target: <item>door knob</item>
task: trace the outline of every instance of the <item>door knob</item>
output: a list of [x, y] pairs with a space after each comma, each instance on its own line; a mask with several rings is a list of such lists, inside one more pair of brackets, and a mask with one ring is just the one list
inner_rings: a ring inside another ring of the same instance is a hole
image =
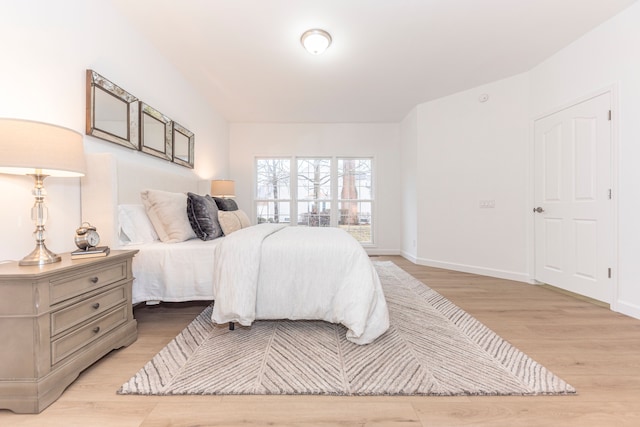
[[544, 212], [544, 209], [541, 207], [537, 207], [532, 210], [535, 212], [540, 213]]

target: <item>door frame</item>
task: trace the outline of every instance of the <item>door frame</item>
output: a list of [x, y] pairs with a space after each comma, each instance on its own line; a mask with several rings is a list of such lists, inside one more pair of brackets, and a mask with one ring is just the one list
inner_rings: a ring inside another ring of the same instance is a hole
[[601, 95], [606, 94], [610, 95], [612, 115], [611, 124], [611, 176], [612, 198], [610, 217], [612, 222], [611, 226], [612, 234], [610, 253], [612, 261], [612, 291], [610, 309], [617, 312], [619, 273], [618, 250], [618, 230], [619, 148], [619, 113], [618, 84], [614, 83], [605, 87], [556, 107], [549, 111], [533, 117], [529, 124], [529, 147], [528, 151], [529, 159], [527, 163], [527, 181], [528, 205], [526, 209], [526, 215], [528, 251], [527, 268], [531, 284], [541, 284], [535, 277], [535, 235], [534, 216], [532, 212], [535, 202], [534, 190], [535, 186], [535, 157], [534, 153], [535, 137], [535, 122], [541, 119], [554, 114]]

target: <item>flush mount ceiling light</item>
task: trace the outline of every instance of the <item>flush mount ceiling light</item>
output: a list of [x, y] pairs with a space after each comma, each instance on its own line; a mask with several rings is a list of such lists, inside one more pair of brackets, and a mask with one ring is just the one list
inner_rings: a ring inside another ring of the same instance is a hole
[[314, 55], [318, 55], [323, 53], [330, 45], [332, 41], [330, 34], [326, 31], [321, 29], [310, 29], [302, 34], [300, 41], [304, 48], [309, 52]]

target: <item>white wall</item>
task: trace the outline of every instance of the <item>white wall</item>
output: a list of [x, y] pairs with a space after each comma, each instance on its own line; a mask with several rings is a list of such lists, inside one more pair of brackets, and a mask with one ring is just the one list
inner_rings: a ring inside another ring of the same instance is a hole
[[[87, 0], [31, 0], [3, 2], [0, 17], [0, 37], [3, 57], [0, 69], [0, 117], [20, 118], [47, 122], [67, 127], [84, 134], [85, 124], [85, 69], [93, 69], [192, 131], [196, 134], [196, 173], [204, 179], [228, 174], [228, 125], [167, 61], [118, 14], [109, 1]], [[32, 250], [35, 245], [32, 235], [34, 227], [29, 211], [33, 203], [31, 178], [20, 176], [0, 175], [0, 196], [3, 207], [0, 211], [0, 260], [21, 258]], [[80, 222], [79, 179], [48, 178], [45, 183], [49, 213], [47, 246], [55, 252], [74, 250], [73, 234]], [[181, 167], [89, 136], [84, 136], [85, 150], [89, 152], [110, 151], [142, 163], [156, 164], [172, 172]]]
[[402, 222], [402, 231], [401, 252], [402, 256], [414, 262], [417, 262], [417, 245], [421, 235], [419, 228], [417, 205], [418, 201], [417, 181], [418, 169], [418, 150], [417, 146], [418, 136], [418, 121], [417, 108], [414, 108], [405, 118], [400, 124], [401, 140], [401, 162]]
[[636, 3], [531, 70], [531, 116], [536, 117], [572, 103], [603, 88], [613, 86], [618, 96], [617, 109], [614, 105], [614, 125], [619, 131], [613, 143], [618, 145], [614, 160], [617, 164], [618, 182], [614, 189], [614, 199], [617, 204], [618, 222], [617, 241], [618, 265], [614, 267], [613, 276], [619, 287], [612, 305], [613, 309], [640, 318], [640, 222], [638, 218], [640, 210], [640, 137], [640, 51], [640, 3]]
[[[417, 228], [417, 262], [420, 264], [524, 281], [529, 281], [527, 269], [527, 162], [528, 138], [528, 75], [522, 74], [417, 106]], [[495, 201], [495, 208], [480, 208], [480, 201]], [[488, 102], [479, 102], [480, 94], [489, 94]], [[402, 165], [410, 170], [414, 165]]]
[[400, 250], [401, 214], [400, 159], [399, 144], [400, 146], [399, 124], [255, 124], [234, 123], [230, 125], [230, 178], [236, 181], [237, 202], [241, 208], [251, 213], [254, 187], [254, 160], [256, 156], [372, 156], [375, 160], [375, 213], [374, 231], [375, 247], [366, 250], [370, 253], [398, 254]]
[[[640, 211], [640, 142], [640, 35], [640, 2], [634, 4], [526, 73], [417, 106], [417, 123], [414, 137], [413, 110], [402, 123], [402, 143], [409, 153], [403, 157], [404, 184], [408, 181], [413, 166], [413, 138], [417, 138], [417, 224], [413, 223], [410, 213], [404, 212], [403, 237], [417, 229], [417, 263], [525, 281], [532, 281], [533, 222], [531, 218], [532, 198], [532, 144], [533, 120], [609, 88], [614, 94], [614, 168], [617, 172], [614, 188], [617, 222], [615, 254], [618, 260], [612, 272], [618, 288], [611, 309], [640, 318], [640, 222], [637, 218]], [[478, 209], [479, 200], [496, 200], [496, 209]], [[482, 92], [491, 95], [488, 102], [479, 104], [477, 98]], [[405, 209], [412, 209], [409, 195], [404, 202]], [[411, 252], [403, 241], [403, 251]]]

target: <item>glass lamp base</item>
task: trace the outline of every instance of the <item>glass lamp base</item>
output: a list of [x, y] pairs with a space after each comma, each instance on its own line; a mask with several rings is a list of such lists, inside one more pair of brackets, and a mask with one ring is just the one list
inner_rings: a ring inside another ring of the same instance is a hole
[[61, 257], [47, 249], [43, 241], [42, 243], [37, 243], [36, 247], [30, 254], [26, 256], [20, 261], [19, 260], [19, 265], [23, 266], [32, 265], [44, 265], [54, 263], [61, 261]]

